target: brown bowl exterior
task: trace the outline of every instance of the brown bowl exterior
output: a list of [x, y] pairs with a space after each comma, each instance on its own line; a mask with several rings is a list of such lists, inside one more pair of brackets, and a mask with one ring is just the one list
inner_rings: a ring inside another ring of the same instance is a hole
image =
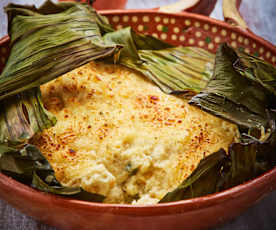
[[0, 173], [0, 197], [15, 207], [22, 212], [36, 219], [48, 224], [64, 230], [74, 230], [78, 229], [87, 230], [107, 230], [111, 228], [114, 230], [141, 230], [145, 229], [154, 230], [202, 230], [222, 223], [229, 219], [238, 215], [275, 188], [276, 180], [276, 168], [261, 176], [254, 180], [219, 193], [198, 198], [155, 205], [140, 206], [136, 205], [122, 205], [94, 203], [68, 199], [40, 192], [22, 184]]
[[[43, 222], [61, 229], [72, 230], [78, 229], [87, 230], [106, 230], [111, 228], [115, 230], [140, 230], [144, 229], [155, 230], [178, 230], [182, 229], [189, 230], [206, 229], [221, 223], [239, 214], [267, 194], [276, 188], [276, 167], [274, 169], [253, 180], [222, 192], [203, 197], [175, 202], [147, 206], [129, 205], [105, 204], [74, 200], [40, 192], [22, 184], [0, 173], [0, 197], [21, 211]], [[258, 56], [275, 65], [276, 61], [276, 47], [264, 40], [250, 33], [244, 32], [225, 23], [202, 16], [186, 13], [177, 14], [159, 13], [155, 11], [145, 11], [134, 10], [130, 11], [109, 11], [104, 13], [116, 28], [131, 26], [136, 31], [149, 34], [176, 45], [185, 45], [202, 47], [214, 53], [219, 43], [228, 42], [232, 47], [241, 49], [253, 55]], [[6, 37], [0, 40], [0, 71], [2, 70], [9, 53], [8, 42], [10, 38]]]

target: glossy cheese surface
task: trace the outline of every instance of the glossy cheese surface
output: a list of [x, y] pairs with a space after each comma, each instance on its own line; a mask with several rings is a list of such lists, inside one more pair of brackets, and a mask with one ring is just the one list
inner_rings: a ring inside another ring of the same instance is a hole
[[226, 149], [234, 141], [238, 134], [236, 126], [204, 112], [197, 108], [189, 105], [185, 100], [172, 95], [164, 94], [159, 88], [139, 74], [121, 66], [92, 62], [41, 86], [42, 95], [46, 108], [56, 116], [58, 121], [56, 125], [33, 138], [32, 143], [38, 146], [53, 167], [57, 178], [63, 185], [72, 186], [80, 186], [85, 190], [106, 196], [105, 203], [117, 203], [148, 204], [157, 203], [165, 194], [178, 186], [196, 167], [202, 158], [222, 148]]

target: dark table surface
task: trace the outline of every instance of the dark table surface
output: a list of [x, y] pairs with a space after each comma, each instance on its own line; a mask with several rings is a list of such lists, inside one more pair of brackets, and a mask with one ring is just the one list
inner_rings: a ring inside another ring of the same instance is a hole
[[[238, 217], [221, 226], [219, 226], [212, 230], [276, 230], [276, 213], [275, 209], [276, 205], [276, 190], [250, 208], [244, 213]], [[241, 12], [244, 16], [251, 30], [258, 35], [261, 36], [275, 45], [276, 43], [276, 0], [243, 0], [241, 7]], [[0, 230], [54, 230], [56, 229], [36, 221], [29, 217], [21, 213], [0, 199]], [[129, 0], [126, 8], [149, 8], [156, 7], [159, 5], [175, 2], [175, 0]], [[0, 0], [0, 38], [6, 34], [6, 19], [2, 9], [8, 2], [15, 2], [21, 4], [28, 2], [29, 3], [34, 3], [38, 5], [44, 0]], [[222, 20], [221, 1], [223, 0], [218, 0], [217, 5], [210, 16]]]

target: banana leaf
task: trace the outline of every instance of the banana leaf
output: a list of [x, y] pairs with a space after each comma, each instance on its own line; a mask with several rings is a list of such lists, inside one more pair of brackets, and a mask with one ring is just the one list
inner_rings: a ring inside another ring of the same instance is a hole
[[198, 166], [189, 177], [185, 180], [173, 191], [168, 193], [161, 199], [159, 203], [175, 201], [196, 197], [213, 193], [217, 190], [218, 180], [220, 179], [219, 175], [221, 172], [221, 168], [225, 165], [228, 160], [224, 150], [220, 150], [210, 155], [200, 162]]
[[173, 46], [160, 40], [148, 35], [139, 34], [134, 31], [133, 31], [131, 27], [128, 27], [115, 31], [107, 33], [104, 36], [104, 40], [106, 44], [120, 44], [123, 46], [122, 51], [121, 49], [119, 57], [121, 65], [125, 62], [137, 62], [139, 63], [140, 58], [138, 54], [138, 50], [157, 50], [174, 47]]
[[171, 192], [167, 193], [160, 201], [160, 203], [180, 200], [198, 197], [222, 191], [243, 183], [256, 177], [276, 166], [276, 136], [274, 132], [266, 142], [262, 143], [252, 139], [250, 143], [233, 143], [228, 150], [228, 154], [226, 154], [225, 150], [221, 150], [208, 156], [201, 161], [195, 170], [187, 179], [183, 181], [181, 185]]
[[[223, 177], [220, 182], [220, 190], [222, 190], [236, 186], [256, 177], [269, 170], [276, 166], [276, 162], [275, 161], [276, 157], [275, 144], [271, 141], [267, 143], [260, 143], [256, 142], [250, 143], [235, 143], [229, 148], [229, 152], [231, 161], [231, 168], [227, 171]], [[274, 142], [275, 140], [273, 136]]]
[[41, 93], [39, 88], [36, 88], [29, 90], [8, 98], [0, 102], [0, 143], [11, 146], [19, 145], [25, 142], [32, 137], [35, 133], [40, 132], [44, 129], [54, 126], [56, 122], [56, 118], [49, 112], [44, 108], [41, 98]]
[[134, 55], [138, 59], [137, 51], [140, 50], [157, 50], [169, 48], [175, 47], [174, 46], [160, 40], [149, 35], [146, 35], [135, 32], [131, 27], [125, 27], [125, 28], [115, 31], [108, 33], [105, 34], [104, 37], [106, 44], [120, 44], [124, 46], [122, 49], [123, 56], [125, 55], [131, 57]]
[[36, 87], [57, 77], [95, 59], [111, 56], [118, 51], [122, 47], [115, 44], [105, 44], [101, 34], [100, 28], [97, 24], [101, 18], [92, 10], [86, 6], [78, 3], [60, 3], [55, 6], [59, 9], [59, 13], [51, 13], [55, 11], [51, 7], [48, 15], [47, 8], [43, 7], [41, 11], [38, 9], [32, 11], [33, 7], [27, 7], [11, 4], [5, 8], [9, 18], [9, 34], [11, 38], [11, 53], [6, 65], [0, 77], [0, 100], [28, 89]]
[[136, 33], [132, 31], [132, 35], [136, 46], [138, 50], [157, 50], [169, 48], [176, 47], [172, 45], [156, 38], [152, 36], [148, 35], [140, 34], [141, 33]]
[[[240, 57], [226, 44], [222, 44], [217, 51], [215, 61], [214, 74], [203, 92], [197, 95], [190, 100], [190, 103], [195, 105], [213, 114], [231, 121], [243, 127], [260, 129], [267, 128], [269, 120], [267, 113], [271, 107], [271, 102], [276, 98], [267, 89], [257, 82], [243, 76], [239, 72], [235, 70], [234, 65]], [[275, 116], [273, 112], [273, 116]]]
[[[174, 201], [202, 196], [221, 191], [243, 183], [260, 175], [276, 166], [276, 150], [275, 111], [271, 108], [275, 108], [275, 98], [272, 91], [263, 83], [254, 76], [248, 76], [248, 69], [244, 68], [245, 64], [237, 63], [242, 60], [238, 54], [224, 43], [219, 48], [216, 54], [214, 73], [203, 92], [199, 93], [190, 100], [190, 103], [197, 106], [206, 111], [215, 115], [231, 121], [237, 124], [241, 131], [245, 131], [242, 135], [239, 143], [233, 143], [228, 149], [228, 155], [223, 149], [203, 159], [192, 174], [177, 188], [163, 197], [160, 202], [165, 202]], [[271, 73], [275, 70], [266, 71]]]
[[190, 99], [189, 103], [195, 105], [208, 112], [212, 114], [230, 121], [242, 127], [253, 129], [256, 128], [260, 129], [268, 125], [268, 119], [262, 115], [255, 114], [245, 106], [238, 104], [236, 104], [230, 100], [226, 98], [220, 96], [213, 93], [200, 93]]
[[26, 145], [23, 149], [19, 150], [2, 145], [0, 145], [0, 171], [5, 174], [23, 183], [41, 191], [78, 199], [97, 202], [103, 202], [104, 196], [97, 194], [89, 193], [84, 191], [78, 187], [63, 187], [55, 178], [53, 170], [48, 162], [36, 147], [32, 145]]
[[110, 33], [105, 34], [104, 39], [107, 44], [120, 44], [124, 46], [120, 54], [119, 63], [130, 68], [140, 72], [156, 84], [166, 93], [197, 93], [204, 89], [212, 75], [214, 55], [200, 48], [192, 47], [173, 47], [155, 38], [148, 36], [139, 34], [132, 31], [130, 27], [129, 27]]
[[214, 56], [201, 48], [193, 47], [177, 47], [160, 50], [139, 50], [138, 52], [139, 56], [142, 61], [142, 64], [136, 64], [135, 68], [157, 84], [165, 93], [187, 95], [199, 93], [205, 88], [212, 75], [213, 64]]
[[234, 67], [239, 73], [248, 78], [254, 81], [256, 81], [273, 94], [276, 95], [276, 69], [272, 64], [268, 63], [263, 60], [256, 57], [237, 50], [236, 51], [239, 57], [238, 61], [234, 63]]
[[132, 31], [131, 27], [127, 27], [117, 31], [111, 32], [104, 35], [104, 37], [103, 37], [106, 44], [120, 44], [124, 46], [120, 52], [120, 59], [123, 58], [132, 58], [134, 62], [135, 61], [139, 60], [138, 51], [136, 47], [133, 35], [136, 32]]
[[[60, 2], [57, 4], [54, 3], [49, 0], [47, 0], [39, 9], [35, 9], [37, 8], [31, 6], [30, 8], [31, 10], [41, 14], [55, 14], [60, 13], [76, 5], [77, 4], [73, 1], [69, 2]], [[108, 20], [106, 17], [99, 14], [98, 14], [94, 8], [90, 6], [92, 4], [93, 0], [91, 0], [89, 4], [82, 4], [82, 7], [86, 7], [90, 12], [93, 16], [91, 17], [95, 18], [97, 24], [100, 28], [100, 29], [103, 34], [105, 33], [114, 31], [113, 27], [109, 24]], [[17, 5], [17, 7], [20, 7], [20, 5]], [[24, 8], [26, 7], [25, 5]]]

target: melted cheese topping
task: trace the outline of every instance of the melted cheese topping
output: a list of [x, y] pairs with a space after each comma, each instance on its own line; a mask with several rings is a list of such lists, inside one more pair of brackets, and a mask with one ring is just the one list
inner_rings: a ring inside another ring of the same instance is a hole
[[168, 192], [176, 188], [196, 167], [202, 158], [222, 148], [226, 149], [237, 137], [237, 126], [206, 113], [195, 107], [188, 105], [186, 101], [175, 96], [165, 94], [156, 86], [139, 74], [121, 66], [92, 62], [40, 87], [46, 108], [56, 116], [58, 121], [55, 126], [34, 137], [32, 143], [37, 145], [51, 164], [55, 171], [57, 179], [64, 185], [71, 186], [80, 186], [87, 191], [101, 194], [106, 196], [105, 202], [112, 203], [133, 203], [143, 204], [156, 203]]

